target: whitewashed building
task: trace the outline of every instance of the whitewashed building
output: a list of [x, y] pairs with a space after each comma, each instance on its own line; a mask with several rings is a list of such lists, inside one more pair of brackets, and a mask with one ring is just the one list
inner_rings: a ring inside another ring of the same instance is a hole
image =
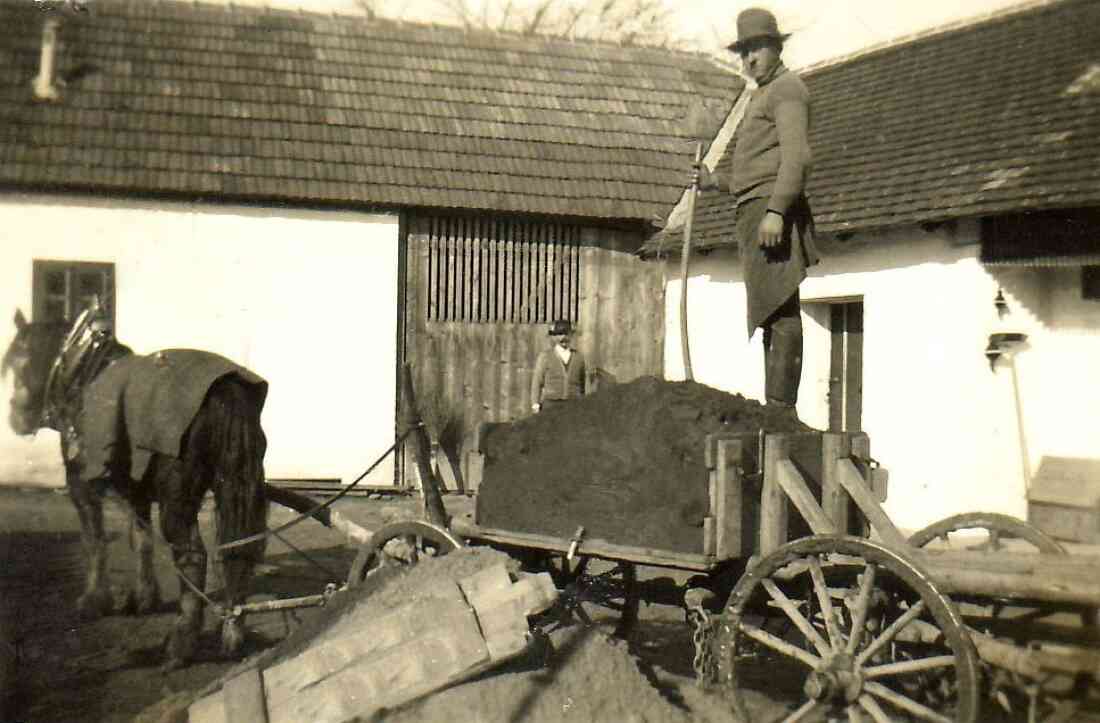
[[[809, 192], [825, 257], [802, 285], [805, 354], [798, 410], [802, 420], [820, 429], [863, 430], [870, 436], [872, 455], [890, 470], [890, 495], [885, 507], [899, 526], [913, 530], [951, 514], [979, 510], [1029, 516], [1040, 525], [1071, 538], [1100, 537], [1100, 259], [1100, 33], [1100, 4], [1076, 0], [1035, 4], [974, 24], [945, 29], [802, 72], [812, 97], [814, 169]], [[763, 364], [759, 333], [747, 344], [744, 331], [744, 291], [732, 235], [733, 211], [728, 196], [712, 191], [699, 199], [688, 287], [688, 332], [695, 380], [762, 400]], [[679, 338], [681, 209], [668, 228], [648, 243], [645, 256], [662, 262], [667, 281], [665, 367], [669, 378], [683, 378]], [[728, 139], [743, 112], [743, 98], [706, 156], [711, 167], [729, 169]], [[1004, 343], [999, 335], [988, 354], [992, 334], [1026, 333], [1026, 343]], [[1050, 503], [1066, 507], [1052, 520], [1045, 514]]]
[[[33, 320], [71, 319], [94, 293], [109, 302], [119, 338], [140, 353], [173, 347], [208, 348], [251, 368], [271, 382], [263, 423], [268, 436], [267, 474], [272, 479], [351, 482], [395, 441], [400, 366], [412, 362], [424, 395], [446, 397], [470, 429], [483, 419], [504, 420], [531, 408], [523, 391], [548, 322], [559, 314], [582, 323], [581, 348], [617, 379], [660, 371], [660, 305], [630, 301], [650, 286], [620, 281], [628, 269], [658, 277], [632, 254], [677, 200], [692, 150], [683, 121], [692, 97], [719, 97], [727, 112], [742, 82], [704, 57], [680, 52], [577, 43], [303, 12], [205, 5], [200, 2], [97, 0], [84, 12], [59, 11], [25, 0], [0, 0], [0, 309], [10, 321], [17, 307]], [[62, 485], [63, 477], [55, 433], [18, 439], [4, 423], [0, 427], [0, 483]], [[613, 355], [615, 329], [636, 330], [639, 318], [647, 325], [630, 355]], [[364, 483], [383, 486], [406, 482], [391, 456]], [[486, 270], [520, 259], [531, 261], [506, 287]], [[0, 322], [0, 348], [7, 348], [16, 326]], [[623, 289], [621, 303], [599, 285], [604, 280]], [[11, 378], [0, 380], [4, 419]], [[475, 348], [482, 336], [496, 346]]]

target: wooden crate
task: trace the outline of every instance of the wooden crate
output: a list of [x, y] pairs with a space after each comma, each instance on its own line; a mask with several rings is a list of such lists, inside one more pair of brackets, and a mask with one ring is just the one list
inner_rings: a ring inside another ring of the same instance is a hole
[[1058, 539], [1074, 542], [1092, 544], [1100, 542], [1100, 462], [1080, 459], [1049, 457], [1044, 457], [1028, 492], [1028, 520], [1044, 532]]

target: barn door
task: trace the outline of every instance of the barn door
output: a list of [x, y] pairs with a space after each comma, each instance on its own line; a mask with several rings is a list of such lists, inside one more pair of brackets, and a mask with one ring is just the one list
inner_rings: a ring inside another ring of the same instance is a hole
[[629, 381], [642, 374], [660, 374], [663, 344], [662, 289], [659, 265], [643, 262], [632, 252], [640, 243], [640, 235], [628, 238], [625, 232], [524, 218], [447, 215], [423, 215], [410, 218], [407, 225], [406, 287], [404, 297], [404, 357], [412, 366], [415, 393], [431, 437], [439, 437], [442, 450], [462, 465], [462, 454], [482, 422], [510, 422], [531, 414], [530, 381], [536, 355], [548, 345], [547, 327], [554, 319], [568, 319], [576, 324], [575, 343], [586, 358], [592, 386]]
[[831, 335], [829, 384], [828, 388], [829, 430], [835, 432], [850, 432], [861, 431], [862, 397], [863, 301], [830, 304], [830, 329]]

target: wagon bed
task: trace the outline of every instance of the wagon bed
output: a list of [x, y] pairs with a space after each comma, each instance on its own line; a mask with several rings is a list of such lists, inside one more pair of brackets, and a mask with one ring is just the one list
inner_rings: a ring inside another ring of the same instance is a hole
[[[469, 540], [555, 554], [582, 555], [624, 563], [658, 566], [715, 575], [737, 561], [740, 578], [730, 594], [719, 593], [718, 615], [708, 614], [698, 602], [708, 596], [687, 596], [698, 610], [697, 625], [709, 626], [710, 641], [697, 651], [695, 667], [700, 676], [733, 688], [734, 706], [746, 720], [752, 718], [737, 691], [743, 682], [734, 663], [747, 650], [760, 649], [810, 667], [802, 702], [790, 721], [817, 708], [848, 709], [850, 715], [867, 715], [875, 721], [894, 719], [881, 708], [884, 700], [916, 720], [979, 720], [979, 688], [991, 687], [998, 700], [1007, 700], [1006, 689], [1026, 697], [1030, 720], [1068, 720], [1081, 689], [1100, 681], [1100, 649], [1045, 638], [1032, 620], [1066, 612], [1081, 615], [1087, 626], [1095, 627], [1100, 599], [1099, 557], [1071, 555], [1026, 523], [996, 514], [959, 515], [908, 538], [900, 532], [880, 505], [886, 497], [886, 474], [871, 460], [868, 437], [861, 434], [812, 434], [710, 435], [705, 449], [710, 507], [701, 529], [703, 554], [689, 554], [576, 536], [572, 538], [481, 526], [472, 514], [454, 519], [450, 529]], [[976, 528], [1000, 537], [1020, 537], [1037, 549], [1026, 555], [1007, 549], [939, 549], [928, 545], [933, 536], [964, 528]], [[871, 615], [875, 597], [889, 598], [894, 625], [878, 632], [895, 648], [910, 646], [925, 652], [890, 659], [856, 630]], [[951, 701], [928, 702], [919, 692], [899, 694], [878, 682], [900, 676], [942, 676], [950, 677]], [[796, 647], [749, 621], [756, 616], [776, 615], [805, 636]], [[996, 625], [1004, 609], [1027, 608], [1027, 615], [1008, 621], [1009, 637]], [[807, 592], [799, 599], [781, 589], [798, 579]], [[476, 473], [488, 462], [475, 450], [469, 468]]]

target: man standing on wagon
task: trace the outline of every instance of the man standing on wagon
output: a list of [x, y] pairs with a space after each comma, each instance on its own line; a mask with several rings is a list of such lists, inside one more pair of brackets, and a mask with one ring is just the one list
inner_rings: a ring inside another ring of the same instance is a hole
[[696, 168], [700, 188], [719, 188], [733, 194], [736, 207], [735, 227], [747, 296], [747, 329], [750, 339], [756, 328], [762, 328], [765, 360], [765, 394], [767, 403], [783, 409], [794, 418], [801, 373], [803, 340], [799, 288], [808, 268], [820, 260], [813, 240], [813, 219], [805, 189], [811, 165], [811, 152], [809, 144], [810, 104], [809, 92], [800, 78], [785, 67], [780, 58], [787, 35], [779, 32], [775, 16], [767, 10], [752, 7], [740, 13], [737, 20], [738, 39], [727, 47], [740, 55], [743, 71], [757, 85], [733, 139], [732, 174], [727, 178], [712, 173], [702, 164]]

